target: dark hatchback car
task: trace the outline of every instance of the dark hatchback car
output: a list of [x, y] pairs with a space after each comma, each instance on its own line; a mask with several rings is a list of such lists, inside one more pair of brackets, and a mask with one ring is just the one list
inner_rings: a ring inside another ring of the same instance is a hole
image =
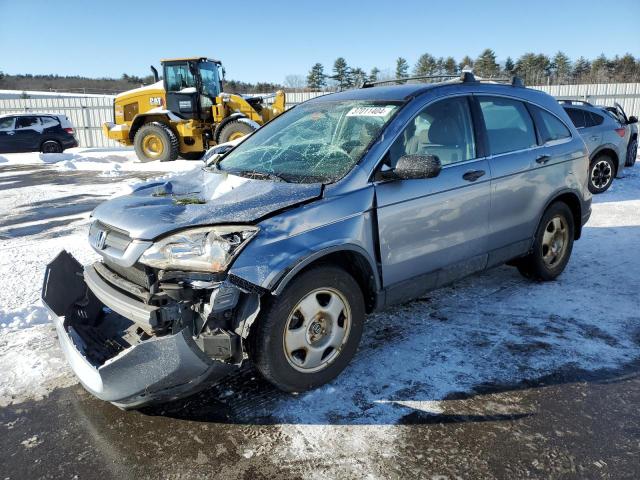
[[59, 114], [9, 114], [0, 116], [0, 153], [34, 152], [53, 153], [59, 153], [68, 148], [78, 147], [73, 126], [67, 117]]

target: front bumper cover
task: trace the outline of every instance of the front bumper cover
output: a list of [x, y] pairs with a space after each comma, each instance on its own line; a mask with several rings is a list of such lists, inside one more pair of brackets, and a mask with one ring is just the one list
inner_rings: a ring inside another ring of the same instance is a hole
[[43, 303], [47, 306], [58, 334], [60, 344], [68, 362], [84, 387], [95, 396], [123, 408], [132, 408], [151, 403], [158, 403], [185, 396], [237, 369], [237, 366], [210, 359], [197, 346], [187, 329], [174, 334], [150, 338], [127, 348], [98, 366], [87, 357], [87, 349], [92, 347], [84, 340], [78, 327], [91, 320], [91, 312], [103, 310], [104, 305], [87, 287], [84, 278], [82, 265], [64, 250], [47, 266], [42, 294]]

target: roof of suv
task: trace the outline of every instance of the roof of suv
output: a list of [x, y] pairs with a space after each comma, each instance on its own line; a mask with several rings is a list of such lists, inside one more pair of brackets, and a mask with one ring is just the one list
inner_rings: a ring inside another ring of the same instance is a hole
[[62, 114], [47, 113], [37, 112], [22, 112], [20, 113], [16, 113], [0, 114], [0, 118], [10, 117], [23, 116], [45, 116], [56, 117], [61, 118], [62, 117], [66, 118], [66, 115]]
[[[471, 86], [485, 90], [489, 93], [498, 93], [511, 95], [530, 100], [536, 99], [547, 104], [552, 97], [544, 92], [524, 87], [520, 80], [516, 78], [512, 83], [506, 83], [493, 80], [478, 80], [468, 73], [451, 80], [429, 83], [409, 83], [398, 85], [386, 85], [382, 86], [366, 85], [362, 88], [356, 88], [314, 98], [308, 102], [317, 102], [347, 100], [366, 100], [403, 102], [432, 90], [447, 87], [451, 88]], [[398, 81], [407, 81], [404, 79], [388, 81], [384, 83], [392, 83]]]

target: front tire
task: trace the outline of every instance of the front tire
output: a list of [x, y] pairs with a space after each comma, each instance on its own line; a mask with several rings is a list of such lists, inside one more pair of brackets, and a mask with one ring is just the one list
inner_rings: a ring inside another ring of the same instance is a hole
[[307, 270], [294, 279], [281, 294], [268, 300], [251, 334], [250, 343], [251, 358], [259, 371], [268, 381], [283, 391], [300, 392], [317, 387], [330, 381], [342, 372], [357, 351], [362, 332], [365, 314], [364, 297], [357, 282], [345, 271], [337, 267], [326, 265]]
[[530, 254], [516, 262], [517, 267], [520, 273], [527, 278], [542, 281], [554, 280], [563, 272], [569, 260], [572, 250], [575, 232], [573, 215], [569, 207], [564, 202], [557, 202], [550, 206], [541, 219]]
[[158, 160], [162, 162], [177, 160], [179, 152], [179, 142], [177, 137], [173, 131], [167, 126], [159, 122], [151, 122], [142, 126], [136, 133], [134, 139], [134, 147], [137, 155], [140, 161], [145, 162]]
[[602, 193], [609, 189], [616, 174], [616, 168], [613, 159], [607, 155], [599, 155], [592, 160], [591, 160], [589, 168], [589, 178], [588, 187], [591, 193], [596, 194]]
[[237, 120], [233, 120], [224, 125], [220, 131], [218, 138], [218, 143], [225, 143], [237, 139], [254, 132], [255, 128], [251, 125], [247, 123]]

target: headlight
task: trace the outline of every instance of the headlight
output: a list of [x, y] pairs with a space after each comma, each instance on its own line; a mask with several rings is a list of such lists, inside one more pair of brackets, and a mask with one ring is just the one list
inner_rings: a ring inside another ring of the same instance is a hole
[[220, 226], [190, 229], [171, 235], [157, 241], [143, 253], [139, 261], [146, 265], [166, 270], [182, 270], [212, 272], [224, 271], [243, 247], [258, 231], [258, 227], [246, 226]]

